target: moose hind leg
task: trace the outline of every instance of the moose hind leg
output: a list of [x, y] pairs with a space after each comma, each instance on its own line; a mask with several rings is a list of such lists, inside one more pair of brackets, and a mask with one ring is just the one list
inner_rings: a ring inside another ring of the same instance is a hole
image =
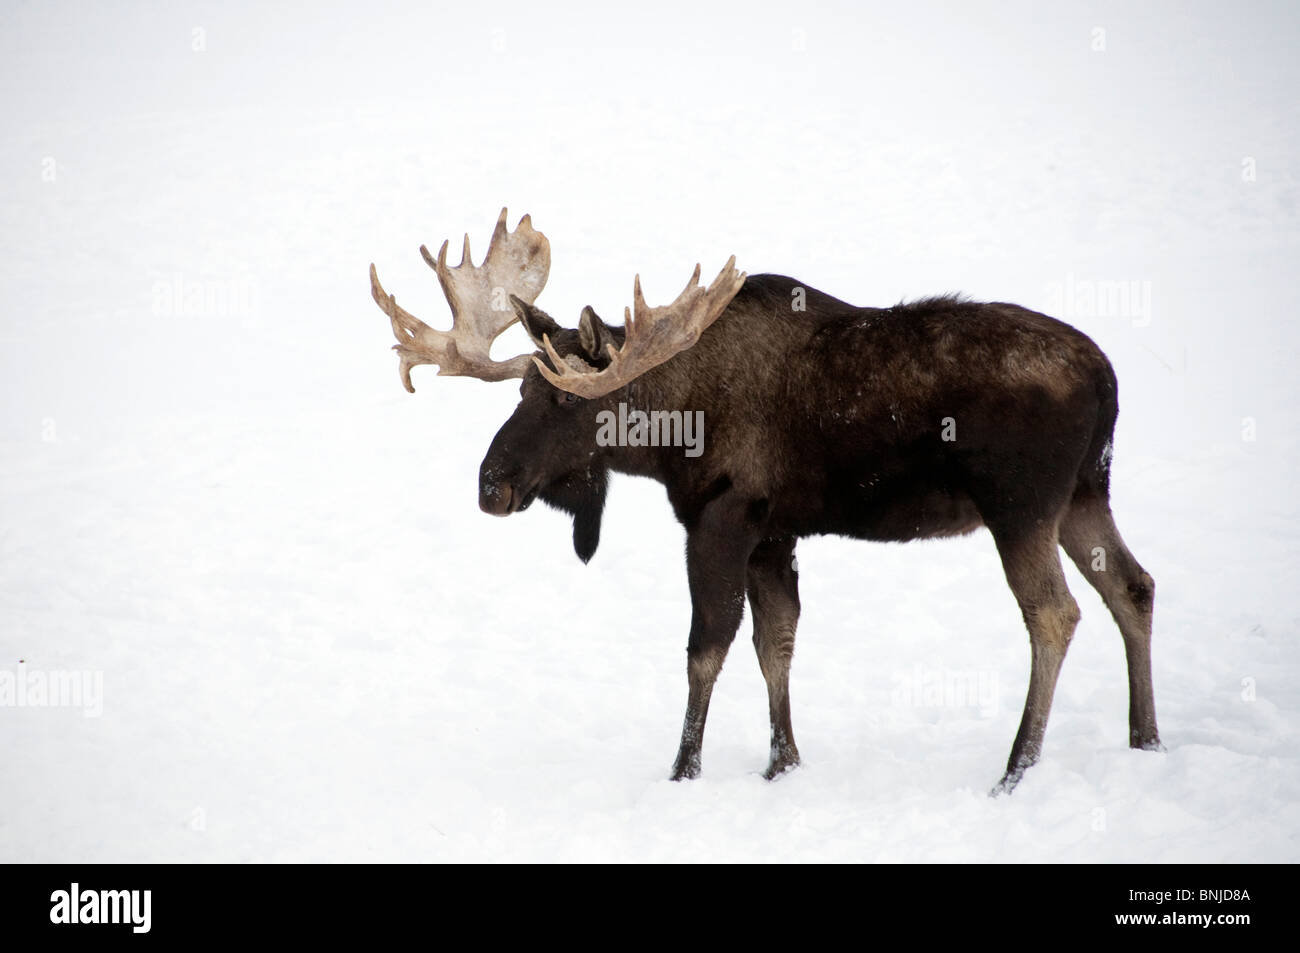
[[767, 539], [756, 547], [750, 558], [746, 578], [746, 587], [753, 615], [753, 640], [761, 670], [767, 684], [771, 733], [770, 762], [763, 776], [770, 780], [799, 765], [800, 759], [791, 724], [789, 689], [789, 675], [800, 608], [796, 570], [793, 563], [796, 540], [792, 538]]
[[1154, 580], [1140, 565], [1125, 545], [1115, 525], [1108, 503], [1097, 497], [1075, 498], [1062, 521], [1060, 535], [1062, 546], [1083, 575], [1101, 596], [1118, 625], [1124, 641], [1129, 681], [1129, 725], [1130, 747], [1151, 750], [1163, 750], [1157, 727], [1152, 679], [1151, 648], [1154, 590]]
[[1027, 535], [1008, 536], [993, 530], [1008, 582], [1021, 610], [1031, 641], [1031, 672], [1025, 707], [1004, 776], [992, 793], [1011, 792], [1027, 769], [1039, 760], [1058, 675], [1080, 615], [1078, 607], [1067, 587], [1058, 552], [1055, 527], [1044, 528], [1040, 525]]

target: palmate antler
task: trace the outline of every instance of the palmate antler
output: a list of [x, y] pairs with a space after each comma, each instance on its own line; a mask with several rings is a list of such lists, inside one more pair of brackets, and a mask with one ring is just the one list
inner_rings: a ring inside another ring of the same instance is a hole
[[695, 344], [699, 337], [722, 313], [743, 285], [747, 274], [736, 271], [734, 254], [707, 289], [699, 286], [700, 268], [698, 263], [687, 286], [672, 304], [655, 308], [648, 307], [642, 294], [638, 275], [634, 280], [633, 309], [625, 309], [625, 338], [620, 350], [607, 345], [611, 363], [603, 369], [579, 369], [558, 355], [545, 334], [540, 342], [553, 364], [554, 370], [537, 356], [531, 358], [545, 378], [556, 387], [584, 398], [600, 397], [620, 388], [647, 371]]
[[747, 278], [735, 269], [734, 255], [707, 289], [699, 286], [700, 265], [679, 297], [670, 305], [650, 309], [642, 294], [638, 275], [634, 282], [634, 308], [625, 309], [625, 335], [621, 349], [609, 345], [610, 364], [599, 370], [575, 355], [560, 358], [547, 335], [537, 342], [553, 362], [554, 370], [537, 355], [520, 355], [505, 361], [493, 361], [489, 355], [493, 341], [519, 318], [509, 299], [515, 297], [531, 306], [546, 285], [550, 264], [550, 246], [544, 235], [532, 228], [530, 216], [524, 214], [513, 233], [507, 230], [507, 210], [502, 208], [483, 265], [473, 266], [467, 233], [460, 266], [446, 266], [447, 241], [443, 243], [436, 260], [423, 245], [420, 253], [437, 275], [453, 314], [451, 331], [435, 330], [402, 308], [381, 286], [373, 263], [370, 267], [372, 297], [389, 317], [396, 338], [401, 380], [408, 391], [414, 392], [409, 371], [419, 364], [438, 364], [440, 376], [469, 376], [492, 382], [526, 376], [530, 359], [553, 386], [588, 399], [606, 395], [693, 345], [725, 309]]
[[399, 306], [380, 284], [374, 264], [369, 267], [373, 298], [389, 317], [398, 343], [394, 348], [400, 356], [399, 374], [407, 391], [414, 393], [409, 371], [420, 364], [438, 364], [439, 375], [466, 376], [492, 381], [523, 377], [528, 370], [530, 355], [521, 355], [500, 363], [489, 358], [492, 342], [519, 318], [508, 300], [511, 294], [531, 304], [545, 287], [550, 268], [550, 246], [544, 235], [532, 229], [530, 217], [524, 214], [513, 233], [506, 230], [507, 210], [502, 208], [483, 263], [473, 266], [468, 233], [465, 237], [461, 262], [457, 267], [446, 266], [448, 242], [444, 242], [435, 260], [424, 245], [419, 252], [437, 275], [454, 318], [450, 332], [435, 330]]

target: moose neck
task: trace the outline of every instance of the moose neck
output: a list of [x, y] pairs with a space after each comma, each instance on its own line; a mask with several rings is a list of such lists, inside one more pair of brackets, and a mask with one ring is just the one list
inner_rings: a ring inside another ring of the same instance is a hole
[[605, 425], [601, 440], [609, 467], [618, 472], [648, 477], [665, 484], [683, 461], [701, 456], [705, 448], [704, 415], [701, 410], [688, 407], [692, 366], [689, 354], [680, 354], [673, 359], [649, 371], [612, 395], [601, 418]]

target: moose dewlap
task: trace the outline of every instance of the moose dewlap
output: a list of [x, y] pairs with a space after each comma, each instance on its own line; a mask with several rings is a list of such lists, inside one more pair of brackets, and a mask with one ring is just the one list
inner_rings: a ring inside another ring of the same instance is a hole
[[[503, 208], [482, 265], [473, 265], [467, 235], [460, 266], [448, 267], [445, 242], [436, 259], [422, 246], [452, 309], [452, 330], [436, 331], [398, 306], [370, 269], [372, 294], [392, 323], [404, 386], [418, 364], [436, 364], [440, 373], [491, 380], [522, 379], [520, 404], [493, 439], [480, 468], [480, 507], [500, 517], [525, 509], [537, 498], [572, 515], [574, 551], [587, 562], [597, 549], [609, 472], [648, 476], [664, 484], [674, 514], [687, 531], [686, 565], [693, 611], [687, 646], [688, 701], [673, 778], [698, 776], [704, 727], [712, 689], [749, 599], [755, 648], [768, 689], [771, 730], [770, 779], [800, 762], [790, 715], [789, 674], [800, 607], [794, 551], [801, 537], [830, 533], [874, 541], [903, 541], [989, 530], [1031, 638], [1031, 670], [1024, 712], [998, 792], [1011, 790], [1040, 755], [1054, 688], [1080, 613], [1065, 581], [1059, 552], [1062, 548], [1109, 607], [1124, 640], [1129, 676], [1129, 740], [1132, 747], [1159, 750], [1150, 657], [1154, 582], [1124, 545], [1109, 507], [1110, 456], [1118, 407], [1116, 378], [1108, 359], [1086, 335], [1059, 321], [1012, 304], [971, 302], [949, 295], [886, 308], [855, 307], [784, 276], [738, 273], [733, 256], [709, 285], [701, 286], [699, 265], [680, 295], [668, 306], [648, 307], [637, 277], [622, 327], [609, 326], [587, 306], [576, 330], [563, 328], [534, 304], [549, 275], [550, 246], [526, 215], [510, 233]], [[673, 420], [699, 420], [699, 443], [609, 438], [611, 420]], [[518, 319], [538, 349], [502, 362], [488, 357], [492, 342]]]

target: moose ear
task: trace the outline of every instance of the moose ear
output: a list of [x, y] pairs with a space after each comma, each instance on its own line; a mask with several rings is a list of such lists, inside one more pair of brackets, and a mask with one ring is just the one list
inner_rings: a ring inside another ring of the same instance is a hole
[[579, 333], [580, 345], [589, 360], [603, 362], [608, 359], [607, 345], [617, 345], [613, 333], [589, 305], [582, 310], [579, 325]]
[[543, 335], [547, 335], [554, 342], [561, 328], [550, 316], [540, 309], [511, 294], [510, 301], [526, 332], [538, 347], [542, 346]]

